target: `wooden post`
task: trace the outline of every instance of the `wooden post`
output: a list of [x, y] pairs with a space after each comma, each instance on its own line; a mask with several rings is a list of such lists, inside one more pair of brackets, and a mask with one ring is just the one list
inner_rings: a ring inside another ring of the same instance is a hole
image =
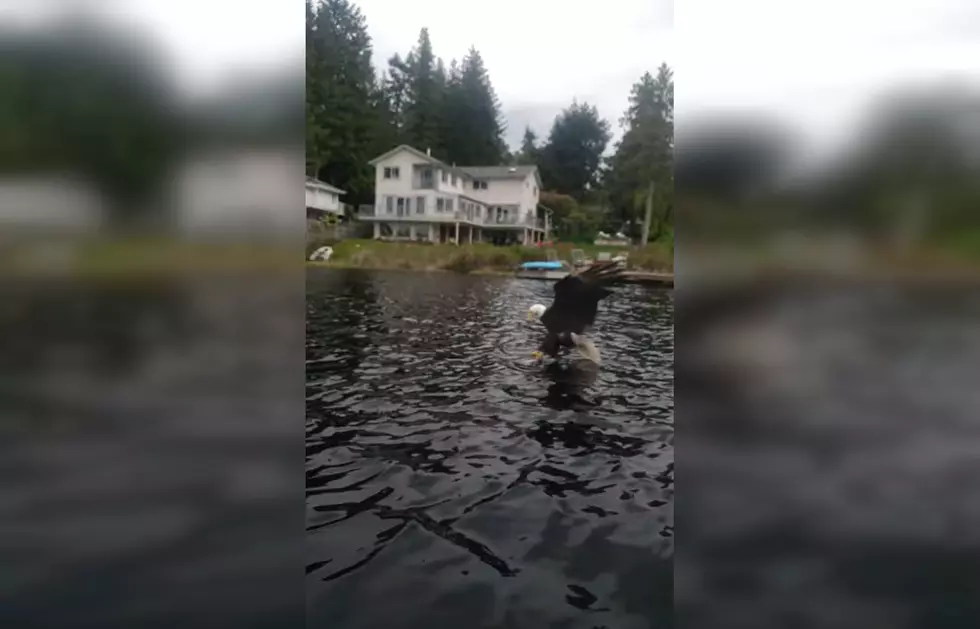
[[471, 225], [467, 227], [468, 233], [469, 243], [472, 244], [473, 242], [473, 231], [474, 229], [472, 225]]
[[641, 242], [642, 246], [646, 246], [648, 243], [649, 232], [652, 219], [654, 188], [654, 183], [651, 181], [646, 200], [645, 216], [643, 224], [643, 230], [641, 236]]
[[455, 223], [455, 244], [459, 245], [459, 223], [457, 220]]

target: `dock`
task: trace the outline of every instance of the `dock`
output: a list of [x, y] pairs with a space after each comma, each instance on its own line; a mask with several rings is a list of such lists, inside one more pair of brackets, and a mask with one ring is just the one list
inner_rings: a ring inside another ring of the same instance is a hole
[[[635, 270], [624, 272], [622, 282], [628, 284], [634, 284], [674, 288], [674, 273], [669, 273]], [[560, 280], [570, 273], [566, 270], [520, 270], [514, 276], [520, 279], [532, 279], [554, 281]]]
[[625, 271], [623, 274], [623, 282], [631, 284], [638, 284], [652, 286], [668, 287], [673, 288], [674, 284], [674, 273], [669, 273], [642, 271], [637, 270], [635, 271]]

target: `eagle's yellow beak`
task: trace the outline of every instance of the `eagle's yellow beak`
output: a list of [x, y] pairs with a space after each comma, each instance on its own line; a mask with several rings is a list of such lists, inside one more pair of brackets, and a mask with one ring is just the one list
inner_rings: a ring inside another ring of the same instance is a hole
[[543, 357], [543, 353], [540, 351], [535, 350], [537, 351], [532, 352], [532, 357], [536, 360], [541, 360]]
[[530, 321], [534, 318], [533, 312], [529, 310], [527, 314], [527, 320]]

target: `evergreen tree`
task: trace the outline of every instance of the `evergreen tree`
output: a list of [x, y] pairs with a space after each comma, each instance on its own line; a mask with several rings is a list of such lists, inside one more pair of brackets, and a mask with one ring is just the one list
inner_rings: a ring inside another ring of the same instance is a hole
[[406, 113], [409, 106], [410, 98], [409, 92], [410, 86], [409, 65], [412, 61], [410, 54], [408, 62], [404, 60], [396, 53], [388, 61], [388, 71], [382, 82], [382, 87], [388, 110], [388, 118], [394, 130], [394, 136], [396, 143], [404, 143], [406, 139]]
[[322, 0], [319, 5], [307, 7], [307, 65], [309, 74], [307, 81], [307, 120], [314, 127], [307, 132], [309, 172], [347, 190], [349, 203], [367, 200], [373, 195], [373, 174], [368, 162], [374, 155], [381, 121], [376, 107], [372, 105], [377, 93], [374, 70], [371, 61], [372, 48], [363, 13], [349, 0]]
[[622, 221], [631, 221], [635, 225], [641, 224], [645, 213], [645, 203], [650, 184], [654, 184], [654, 215], [651, 224], [651, 237], [657, 238], [668, 230], [672, 221], [673, 177], [673, 73], [666, 64], [661, 64], [656, 77], [647, 72], [632, 88], [628, 106], [620, 122], [625, 132], [612, 159], [607, 188], [611, 202]]
[[446, 141], [446, 159], [459, 164], [478, 165], [493, 165], [502, 163], [507, 152], [503, 137], [505, 127], [502, 120], [500, 103], [494, 91], [480, 53], [474, 48], [470, 48], [468, 54], [458, 66], [453, 61], [448, 79], [444, 112], [444, 125]]
[[540, 150], [540, 166], [544, 183], [547, 189], [570, 195], [579, 200], [584, 199], [588, 191], [598, 186], [602, 157], [610, 138], [609, 123], [600, 117], [596, 108], [586, 103], [573, 102], [571, 106], [560, 113], [554, 121], [547, 144]]
[[436, 60], [427, 28], [423, 28], [420, 33], [418, 43], [409, 56], [406, 64], [407, 86], [406, 92], [407, 98], [404, 111], [404, 120], [405, 142], [421, 150], [431, 149], [437, 155], [444, 156], [444, 142], [442, 138], [442, 103], [445, 90], [445, 71], [441, 61]]
[[527, 165], [534, 165], [538, 163], [539, 157], [539, 148], [537, 145], [537, 136], [529, 126], [525, 130], [520, 149], [516, 156], [518, 164]]

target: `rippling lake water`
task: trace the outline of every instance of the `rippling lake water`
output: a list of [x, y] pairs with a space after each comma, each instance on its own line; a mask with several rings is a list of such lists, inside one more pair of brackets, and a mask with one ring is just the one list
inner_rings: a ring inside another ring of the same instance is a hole
[[626, 285], [602, 303], [594, 335], [604, 363], [592, 393], [600, 405], [585, 411], [568, 410], [555, 400], [556, 381], [529, 357], [542, 338], [542, 325], [526, 321], [529, 304], [551, 302], [552, 283], [486, 277], [322, 270], [309, 272], [307, 283], [307, 417], [306, 462], [308, 619], [320, 626], [354, 628], [569, 627], [624, 629], [673, 626], [673, 295], [668, 291]]

